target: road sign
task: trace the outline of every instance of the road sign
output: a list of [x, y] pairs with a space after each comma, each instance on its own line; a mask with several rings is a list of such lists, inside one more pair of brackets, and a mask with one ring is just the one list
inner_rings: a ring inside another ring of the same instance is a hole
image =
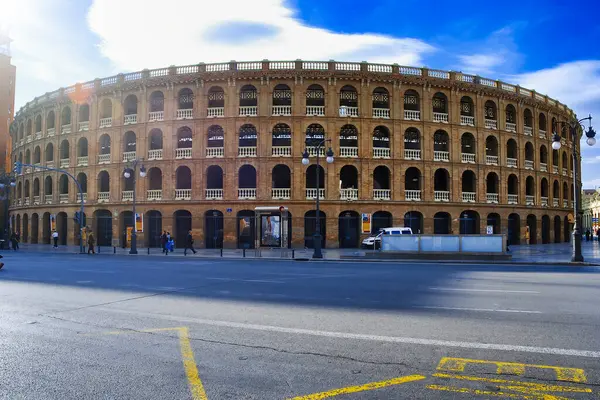
[[231, 213], [232, 212], [232, 208], [227, 208], [226, 211], [227, 213]]
[[491, 225], [487, 225], [486, 229], [487, 235], [491, 235], [494, 234], [494, 227]]

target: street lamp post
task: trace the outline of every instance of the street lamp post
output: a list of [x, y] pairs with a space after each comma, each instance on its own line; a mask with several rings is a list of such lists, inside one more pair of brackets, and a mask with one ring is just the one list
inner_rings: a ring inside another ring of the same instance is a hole
[[[316, 154], [316, 215], [315, 234], [313, 235], [314, 249], [313, 258], [319, 259], [323, 258], [321, 247], [320, 216], [320, 150], [326, 142], [331, 142], [331, 139], [323, 139], [315, 146]], [[330, 146], [326, 153], [326, 160], [329, 164], [334, 161], [332, 148]], [[306, 166], [310, 163], [308, 149], [305, 149], [303, 155], [302, 164]]]
[[[596, 141], [595, 137], [596, 133], [591, 125], [592, 116], [590, 115], [579, 120], [574, 120], [570, 122], [561, 120], [560, 124], [568, 126], [571, 131], [571, 136], [574, 140], [573, 159], [573, 178], [575, 182], [574, 187], [574, 205], [573, 203], [575, 218], [573, 232], [573, 241], [572, 262], [583, 262], [584, 260], [582, 253], [581, 244], [582, 235], [581, 228], [581, 193], [579, 173], [579, 166], [578, 162], [580, 157], [577, 150], [577, 144], [579, 129], [581, 128], [582, 132], [586, 129], [582, 124], [583, 121], [589, 121], [589, 125], [588, 129], [585, 133], [587, 138], [586, 143], [590, 146], [595, 145]], [[556, 132], [553, 137], [552, 149], [557, 150], [561, 149], [561, 138]]]
[[[3, 192], [0, 198], [4, 203], [4, 223], [2, 236], [6, 242], [10, 238], [9, 226], [9, 195], [12, 188], [16, 186], [16, 180], [13, 174], [4, 172], [0, 174], [0, 188]], [[4, 235], [8, 235], [8, 237], [4, 237]]]
[[[136, 187], [137, 181], [136, 176], [137, 168], [138, 164], [142, 163], [144, 159], [135, 159], [131, 161], [130, 166], [125, 169], [123, 175], [126, 179], [133, 178], [133, 196], [132, 200], [133, 218], [133, 227], [131, 237], [131, 246], [129, 254], [138, 254], [137, 249], [136, 208]], [[143, 164], [140, 167], [140, 177], [144, 178], [146, 175], [146, 169]]]

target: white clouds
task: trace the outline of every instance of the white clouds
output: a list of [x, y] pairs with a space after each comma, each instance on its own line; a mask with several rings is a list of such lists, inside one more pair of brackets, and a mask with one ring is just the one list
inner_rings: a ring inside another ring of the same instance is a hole
[[460, 70], [467, 73], [480, 74], [480, 75], [487, 74], [492, 74], [495, 68], [502, 64], [504, 62], [502, 56], [495, 54], [474, 54], [472, 55], [465, 55], [459, 56], [461, 63]]
[[[278, 60], [311, 59], [322, 60], [333, 59], [422, 65], [422, 54], [434, 51], [433, 47], [422, 40], [390, 37], [376, 34], [343, 34], [308, 26], [294, 18], [294, 11], [282, 0], [256, 0], [251, 2], [240, 0], [203, 1], [193, 0], [172, 0], [168, 6], [154, 7], [144, 0], [95, 0], [88, 14], [89, 27], [101, 38], [100, 47], [102, 54], [112, 61], [119, 70], [135, 70], [174, 64], [236, 60], [258, 60], [265, 59]], [[231, 40], [216, 40], [219, 31], [226, 33]]]
[[500, 71], [506, 72], [515, 70], [518, 66], [521, 56], [518, 52], [514, 39], [515, 29], [519, 27], [523, 23], [516, 23], [511, 26], [507, 26], [493, 32], [482, 40], [477, 42], [467, 44], [463, 47], [474, 52], [458, 56], [459, 64], [456, 69], [465, 73], [481, 75], [492, 77]]

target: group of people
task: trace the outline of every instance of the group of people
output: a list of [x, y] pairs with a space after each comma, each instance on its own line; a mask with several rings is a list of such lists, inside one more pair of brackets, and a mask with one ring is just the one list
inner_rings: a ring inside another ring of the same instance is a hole
[[[594, 238], [594, 235], [593, 230], [587, 229], [586, 234], [585, 232], [586, 241], [590, 241], [590, 238], [593, 242]], [[595, 233], [598, 241], [600, 242], [600, 228], [597, 228]]]
[[[161, 245], [162, 250], [165, 255], [169, 255], [169, 252], [173, 252], [175, 245], [174, 240], [170, 233], [164, 230], [160, 237]], [[195, 254], [197, 253], [193, 246], [194, 241], [191, 229], [190, 231], [189, 229], [186, 239], [184, 251], [184, 255], [187, 255], [187, 251], [190, 250]]]

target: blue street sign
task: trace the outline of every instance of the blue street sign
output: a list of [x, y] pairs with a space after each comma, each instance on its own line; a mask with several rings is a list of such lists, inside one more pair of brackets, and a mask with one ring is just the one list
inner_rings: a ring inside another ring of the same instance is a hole
[[226, 211], [227, 213], [231, 213], [232, 212], [232, 208], [227, 208]]

